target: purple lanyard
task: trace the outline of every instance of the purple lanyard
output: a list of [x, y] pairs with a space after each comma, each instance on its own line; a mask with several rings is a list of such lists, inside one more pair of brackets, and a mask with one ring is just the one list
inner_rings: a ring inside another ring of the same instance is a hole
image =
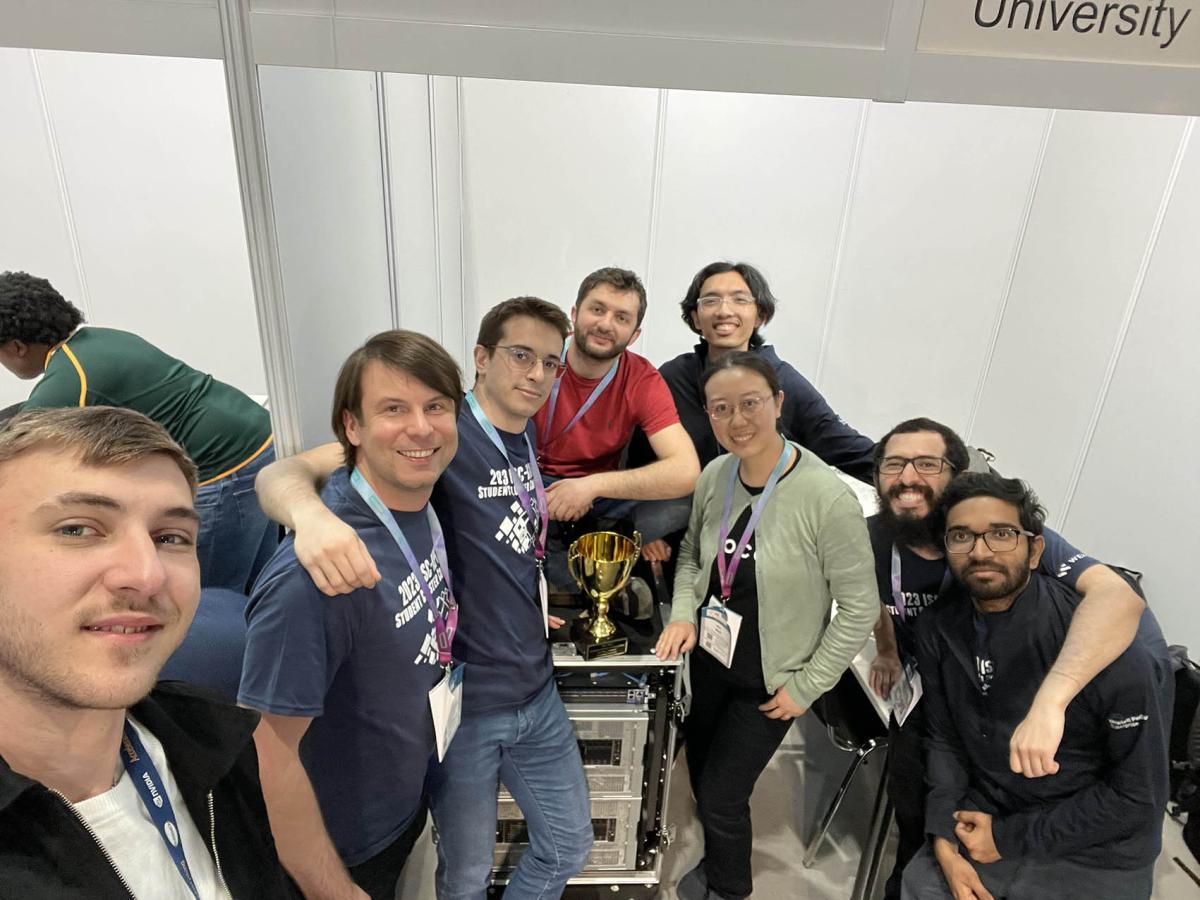
[[[539, 450], [544, 453], [547, 446], [565, 436], [591, 408], [613, 381], [619, 368], [620, 356], [616, 362], [595, 387], [589, 396], [562, 430], [552, 438], [550, 437], [562, 378], [566, 377], [566, 372], [553, 383], [547, 407], [547, 414], [544, 425], [539, 436]], [[569, 341], [564, 347], [561, 359], [566, 364]]]
[[495, 427], [485, 415], [472, 391], [468, 391], [465, 397], [476, 420], [507, 463], [510, 481], [514, 487], [520, 504], [528, 517], [531, 536], [535, 536], [534, 555], [540, 568], [544, 561], [548, 529], [548, 506], [545, 488], [531, 443], [526, 435], [525, 441], [528, 452], [528, 462], [535, 489], [535, 498], [531, 498]]
[[[897, 546], [893, 542], [891, 550], [891, 588], [893, 603], [901, 620], [905, 622], [907, 615], [906, 606], [901, 588], [902, 580], [901, 559]], [[948, 568], [944, 574], [939, 590], [939, 594], [947, 588], [953, 578]]]
[[390, 510], [383, 503], [373, 488], [362, 475], [356, 467], [351, 474], [350, 482], [385, 527], [403, 554], [433, 617], [440, 665], [449, 666], [452, 660], [451, 648], [458, 621], [458, 608], [453, 596], [448, 563], [446, 558], [444, 536], [437, 517], [430, 504], [426, 503], [426, 511], [433, 542], [433, 550], [447, 587], [447, 607], [445, 615], [440, 614], [439, 608], [430, 586], [422, 574], [420, 566], [408, 542]]
[[733, 582], [744, 551], [762, 514], [768, 499], [782, 475], [790, 454], [790, 446], [785, 439], [779, 459], [775, 465], [761, 494], [753, 504], [750, 517], [729, 561], [725, 557], [725, 548], [729, 533], [733, 496], [738, 478], [739, 460], [734, 460], [727, 489], [722, 519], [718, 534], [719, 538], [717, 560], [722, 602], [726, 602], [731, 595]]

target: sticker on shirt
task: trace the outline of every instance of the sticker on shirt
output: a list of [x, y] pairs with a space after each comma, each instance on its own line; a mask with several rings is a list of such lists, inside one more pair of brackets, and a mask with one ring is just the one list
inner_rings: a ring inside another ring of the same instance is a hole
[[727, 608], [716, 596], [709, 598], [708, 604], [700, 609], [701, 621], [698, 645], [726, 667], [730, 669], [743, 616]]
[[446, 752], [461, 722], [463, 679], [464, 665], [459, 665], [447, 672], [429, 692], [429, 700], [435, 732], [436, 747], [439, 762], [443, 760]]

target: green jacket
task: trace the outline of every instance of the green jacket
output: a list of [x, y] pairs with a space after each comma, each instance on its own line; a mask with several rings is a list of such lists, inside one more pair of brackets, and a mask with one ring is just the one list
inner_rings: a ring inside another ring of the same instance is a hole
[[[802, 455], [794, 470], [778, 483], [755, 530], [755, 564], [764, 682], [771, 694], [784, 685], [792, 701], [805, 708], [836, 684], [864, 643], [879, 615], [880, 607], [871, 548], [861, 506], [853, 492], [815, 454], [793, 443]], [[671, 620], [696, 623], [696, 610], [704, 604], [717, 549], [719, 527], [731, 468], [740, 462], [730, 453], [711, 461], [702, 472], [695, 491], [688, 530], [681, 545], [675, 579]], [[735, 522], [754, 498], [736, 481], [730, 522]], [[838, 614], [830, 621], [832, 598], [838, 598]]]

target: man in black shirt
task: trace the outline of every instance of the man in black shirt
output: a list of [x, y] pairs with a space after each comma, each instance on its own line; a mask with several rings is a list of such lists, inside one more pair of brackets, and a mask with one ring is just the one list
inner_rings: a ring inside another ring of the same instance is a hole
[[992, 474], [968, 473], [947, 487], [940, 506], [948, 564], [957, 583], [923, 618], [917, 641], [926, 705], [929, 792], [925, 828], [930, 840], [904, 872], [903, 895], [918, 900], [971, 897], [980, 898], [1145, 900], [1150, 897], [1154, 862], [1160, 849], [1162, 812], [1167, 794], [1167, 760], [1164, 723], [1169, 717], [1172, 681], [1164, 642], [1137, 641], [1089, 682], [1067, 707], [1057, 773], [1028, 780], [1007, 765], [1008, 741], [1061, 648], [1079, 597], [1060, 583], [1036, 571], [1042, 554], [1044, 511], [1024, 483]]
[[[877, 654], [871, 670], [871, 686], [886, 699], [903, 671], [910, 680], [917, 671], [915, 625], [951, 581], [943, 547], [931, 531], [932, 514], [948, 485], [969, 467], [969, 453], [962, 439], [947, 426], [924, 417], [901, 422], [885, 436], [875, 450], [876, 485], [881, 512], [867, 520], [883, 609], [876, 630]], [[1013, 771], [1032, 777], [1053, 773], [1065, 708], [1081, 687], [1128, 646], [1138, 626], [1145, 603], [1117, 573], [1081, 552], [1047, 528], [1038, 571], [1072, 589], [1082, 599], [1057, 662], [1049, 671], [1023, 723], [1014, 732], [1009, 758]], [[901, 725], [895, 715], [890, 722], [889, 792], [894, 804], [899, 835], [896, 866], [885, 890], [887, 900], [900, 897], [900, 873], [924, 840], [924, 802], [923, 703], [918, 703]], [[1159, 635], [1152, 615], [1147, 613], [1142, 628], [1150, 637]]]

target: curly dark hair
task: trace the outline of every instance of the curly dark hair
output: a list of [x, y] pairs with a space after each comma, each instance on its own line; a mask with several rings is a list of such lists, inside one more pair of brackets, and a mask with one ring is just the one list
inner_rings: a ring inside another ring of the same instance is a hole
[[18, 340], [28, 344], [55, 345], [66, 339], [85, 319], [80, 311], [60, 294], [47, 280], [21, 272], [6, 271], [0, 274], [0, 343]]
[[1046, 513], [1033, 490], [1021, 480], [1014, 478], [1006, 478], [993, 473], [967, 472], [953, 479], [944, 491], [935, 514], [935, 534], [941, 535], [945, 530], [946, 519], [950, 510], [963, 501], [977, 497], [991, 497], [1011, 504], [1017, 511], [1021, 528], [1037, 536], [1043, 533]]

